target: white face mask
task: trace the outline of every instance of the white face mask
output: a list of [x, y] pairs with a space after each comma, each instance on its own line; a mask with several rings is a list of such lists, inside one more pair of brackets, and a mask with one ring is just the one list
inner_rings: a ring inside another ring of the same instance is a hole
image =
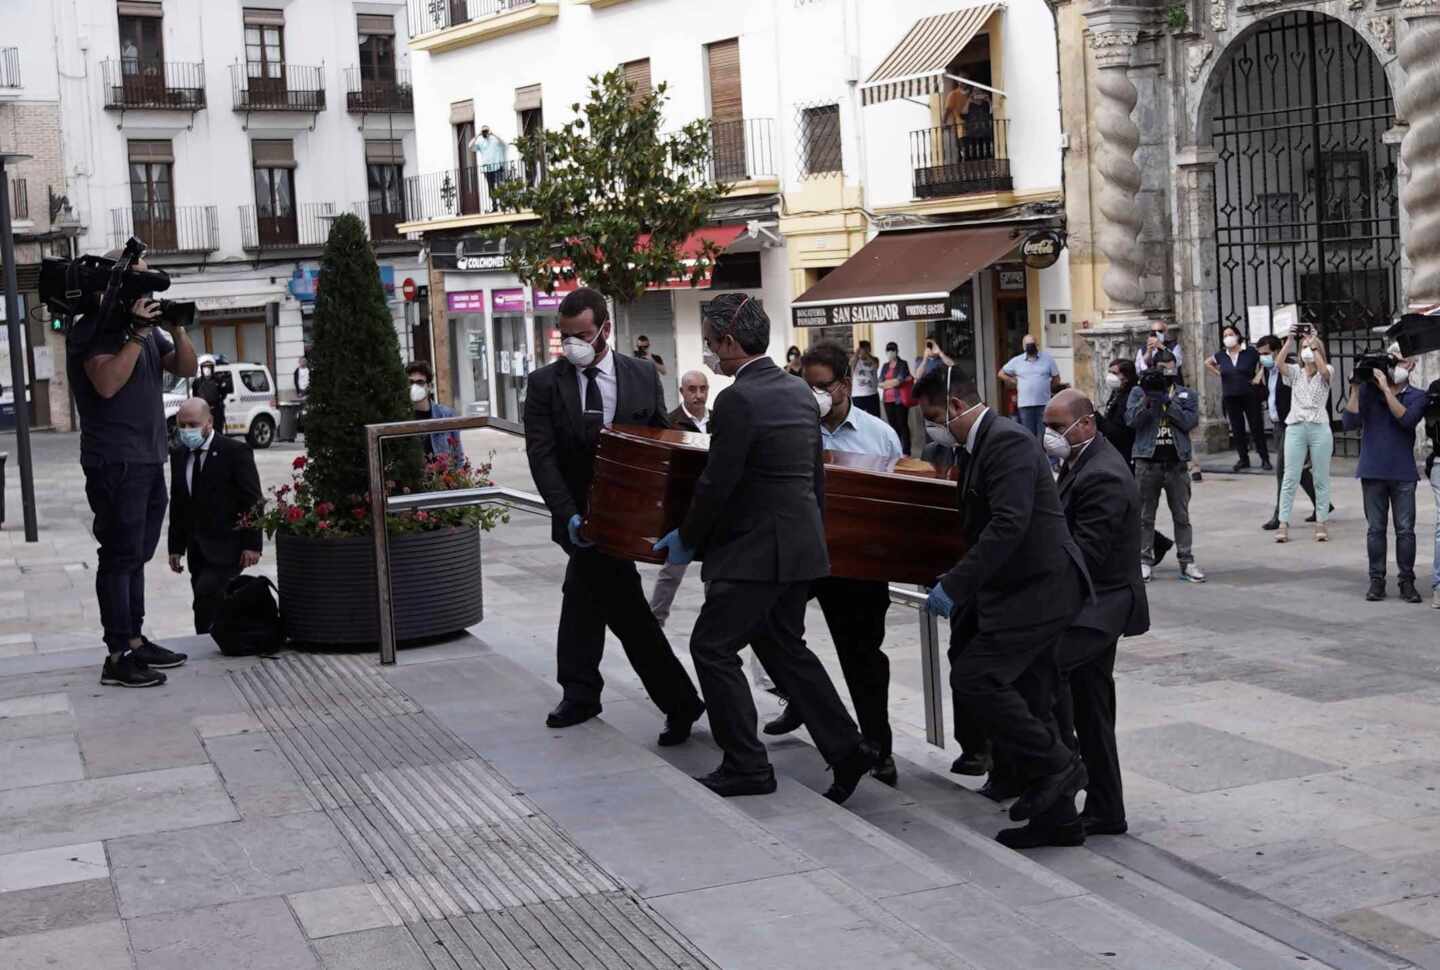
[[1310, 363], [1314, 362], [1316, 355], [1314, 350], [1310, 348], [1306, 348], [1301, 351], [1300, 357], [1302, 361], [1306, 363]]
[[974, 405], [966, 409], [956, 416], [948, 418], [944, 425], [926, 421], [925, 429], [930, 442], [946, 447], [956, 447], [959, 443], [954, 434], [950, 429], [950, 425], [959, 420], [972, 411], [983, 406], [983, 402]]
[[1082, 418], [1074, 422], [1062, 432], [1057, 432], [1049, 428], [1044, 429], [1043, 446], [1047, 455], [1058, 460], [1064, 461], [1069, 459], [1075, 446], [1064, 437]]
[[1392, 382], [1397, 385], [1408, 382], [1410, 372], [1407, 367], [1401, 365], [1393, 368], [1391, 372]]
[[1224, 346], [1228, 349], [1234, 349], [1238, 344], [1238, 338], [1233, 335], [1225, 335], [1222, 341]]
[[410, 400], [414, 403], [418, 404], [425, 401], [428, 397], [428, 391], [426, 385], [411, 383], [409, 391]]
[[568, 361], [578, 368], [584, 368], [590, 366], [596, 358], [597, 351], [594, 345], [601, 339], [604, 332], [603, 326], [592, 341], [588, 341], [578, 337], [565, 337], [562, 342], [562, 351]]
[[812, 393], [818, 408], [820, 417], [823, 418], [829, 413], [833, 406], [833, 400], [829, 392], [823, 391], [817, 388], [812, 388]]
[[721, 360], [718, 354], [707, 346], [702, 349], [702, 361], [707, 368], [713, 373], [717, 375], [724, 376], [721, 367]]
[[887, 360], [894, 361], [898, 359], [898, 351], [887, 351]]
[[1107, 387], [1113, 390], [1118, 389], [1122, 386], [1122, 379], [1119, 375], [1112, 372], [1107, 372], [1105, 379], [1105, 383]]

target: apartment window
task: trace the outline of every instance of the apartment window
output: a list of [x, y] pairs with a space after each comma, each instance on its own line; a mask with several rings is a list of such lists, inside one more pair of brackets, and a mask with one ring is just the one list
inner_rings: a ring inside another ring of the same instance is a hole
[[253, 143], [254, 175], [257, 227], [261, 246], [295, 245], [298, 240], [293, 173], [295, 166], [293, 143], [288, 140], [258, 140]]
[[839, 173], [843, 170], [839, 104], [829, 103], [798, 107], [797, 118], [799, 133], [798, 143], [800, 152], [799, 169], [802, 177]]
[[400, 140], [372, 140], [365, 143], [370, 237], [375, 240], [392, 240], [401, 237], [396, 226], [404, 220], [403, 185], [403, 146]]
[[539, 142], [536, 146], [536, 156], [527, 169], [526, 175], [531, 185], [537, 183], [543, 170], [543, 134], [544, 126], [542, 89], [540, 84], [534, 84], [515, 89], [515, 108], [520, 136], [522, 140]]
[[742, 180], [748, 177], [748, 171], [741, 88], [739, 39], [730, 39], [706, 45], [707, 78], [712, 128], [712, 159], [713, 175], [716, 180], [726, 182]]
[[269, 93], [283, 98], [286, 86], [284, 67], [284, 15], [282, 10], [245, 8], [243, 12], [248, 85], [252, 97]]
[[141, 66], [163, 61], [162, 6], [160, 2], [122, 2], [117, 5], [121, 56], [123, 73], [131, 75], [145, 73]]
[[653, 89], [651, 71], [650, 60], [646, 58], [623, 63], [621, 67], [624, 74], [624, 79], [631, 92], [632, 102], [639, 103], [651, 94]]
[[168, 140], [132, 140], [127, 143], [132, 204], [132, 233], [156, 249], [174, 249], [176, 245], [176, 228], [173, 189], [173, 156], [171, 144]]
[[479, 176], [473, 151], [470, 146], [475, 136], [475, 121], [473, 101], [452, 102], [450, 116], [457, 168], [457, 178], [453, 190], [455, 194], [453, 203], [447, 199], [447, 205], [452, 205], [456, 214], [475, 214], [479, 212]]
[[359, 70], [362, 82], [393, 82], [395, 78], [394, 24], [392, 16], [358, 15]]

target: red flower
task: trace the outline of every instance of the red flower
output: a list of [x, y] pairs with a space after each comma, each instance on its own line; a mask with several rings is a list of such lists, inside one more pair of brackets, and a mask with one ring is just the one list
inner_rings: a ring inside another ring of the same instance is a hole
[[307, 457], [303, 454], [297, 456], [292, 463], [292, 468], [297, 470], [302, 469], [307, 465]]
[[352, 515], [355, 519], [360, 520], [364, 519], [368, 513], [364, 507], [358, 506], [352, 509]]
[[290, 506], [285, 513], [286, 522], [294, 523], [300, 521], [304, 516], [304, 510], [297, 506]]
[[321, 519], [317, 524], [318, 529], [325, 531], [331, 529], [331, 522]]
[[334, 508], [333, 503], [325, 502], [322, 501], [315, 506], [315, 511], [318, 517], [323, 518], [327, 518], [333, 512]]
[[420, 510], [415, 513], [415, 519], [420, 522], [425, 522], [429, 521], [431, 517], [427, 511], [423, 510]]

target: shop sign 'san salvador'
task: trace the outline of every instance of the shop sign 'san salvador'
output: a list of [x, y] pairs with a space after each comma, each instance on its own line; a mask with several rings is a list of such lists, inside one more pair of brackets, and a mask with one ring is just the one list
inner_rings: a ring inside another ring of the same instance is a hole
[[1021, 252], [1026, 265], [1034, 269], [1043, 269], [1051, 267], [1058, 261], [1063, 244], [1060, 234], [1052, 230], [1043, 230], [1030, 234], [1022, 244]]

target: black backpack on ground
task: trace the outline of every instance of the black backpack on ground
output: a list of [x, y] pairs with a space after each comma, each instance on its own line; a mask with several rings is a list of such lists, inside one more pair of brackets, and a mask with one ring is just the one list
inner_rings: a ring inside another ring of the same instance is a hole
[[231, 580], [226, 588], [223, 600], [210, 631], [221, 653], [227, 656], [249, 656], [275, 653], [283, 647], [283, 634], [273, 583], [268, 577], [241, 575]]

